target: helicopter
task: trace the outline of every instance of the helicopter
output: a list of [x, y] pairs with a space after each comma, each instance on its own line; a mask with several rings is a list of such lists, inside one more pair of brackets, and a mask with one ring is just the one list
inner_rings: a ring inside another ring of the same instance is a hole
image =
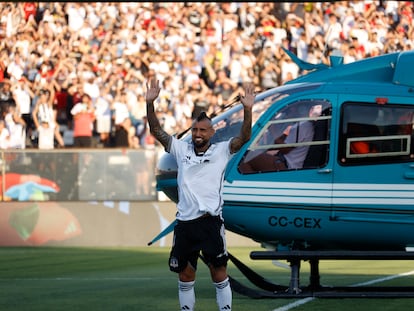
[[[329, 64], [311, 64], [301, 60], [288, 50], [284, 50], [305, 74], [280, 86], [257, 93], [253, 109], [252, 137], [228, 164], [225, 175], [223, 217], [226, 229], [260, 243], [266, 250], [250, 252], [250, 258], [258, 260], [286, 259], [290, 264], [291, 278], [288, 285], [273, 284], [229, 254], [232, 261], [260, 291], [253, 290], [232, 279], [232, 289], [251, 297], [379, 297], [414, 297], [413, 287], [401, 288], [350, 288], [328, 287], [320, 284], [319, 261], [325, 259], [348, 260], [356, 259], [377, 260], [414, 260], [414, 252], [407, 251], [414, 243], [414, 77], [412, 73], [414, 51], [397, 52], [364, 59], [345, 64], [341, 55], [332, 53]], [[242, 122], [242, 105], [236, 99], [223, 111], [211, 119], [216, 132], [213, 141], [223, 141], [239, 134]], [[158, 161], [156, 178], [158, 190], [163, 192], [174, 202], [178, 201], [175, 160], [166, 152]], [[301, 261], [310, 261], [310, 284], [304, 287], [299, 283]], [[149, 244], [173, 229], [173, 223]], [[190, 141], [191, 135], [184, 133], [176, 137]], [[288, 156], [295, 149], [300, 160]]]

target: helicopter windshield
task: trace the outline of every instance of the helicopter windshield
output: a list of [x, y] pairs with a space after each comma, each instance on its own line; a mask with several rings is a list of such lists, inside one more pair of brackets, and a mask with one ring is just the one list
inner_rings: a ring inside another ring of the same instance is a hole
[[[243, 107], [240, 103], [235, 106], [219, 115], [213, 119], [213, 127], [216, 131], [214, 136], [212, 138], [212, 142], [218, 142], [227, 140], [238, 135], [240, 132], [243, 120]], [[278, 100], [288, 95], [280, 93], [276, 93], [261, 99], [255, 101], [252, 111], [252, 122], [253, 124], [259, 119], [263, 112], [267, 110], [271, 104]], [[192, 135], [188, 132], [183, 138], [183, 140], [190, 140]]]
[[[212, 138], [212, 142], [218, 142], [227, 140], [238, 135], [240, 132], [243, 120], [243, 105], [238, 101], [234, 101], [235, 105], [230, 105], [229, 109], [221, 113], [217, 113], [217, 116], [213, 118], [213, 126], [216, 132]], [[321, 85], [317, 83], [311, 84], [306, 84], [286, 85], [265, 91], [257, 95], [252, 112], [252, 124], [254, 124], [269, 107], [292, 94], [306, 90], [318, 88]], [[182, 138], [185, 140], [191, 140], [191, 136], [189, 132]]]
[[[237, 136], [240, 132], [243, 121], [243, 108], [242, 104], [238, 104], [237, 106], [213, 120], [213, 125], [216, 133], [212, 139], [213, 142], [225, 141], [232, 137]], [[273, 94], [273, 96], [266, 97], [260, 100], [256, 100], [252, 110], [252, 122], [253, 124], [259, 119], [263, 112], [267, 110], [271, 104], [280, 99], [286, 96], [285, 94]]]

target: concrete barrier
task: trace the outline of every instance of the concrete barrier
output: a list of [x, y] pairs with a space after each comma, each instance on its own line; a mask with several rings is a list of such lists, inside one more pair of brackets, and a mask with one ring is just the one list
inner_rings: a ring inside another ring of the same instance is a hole
[[[41, 202], [10, 202], [0, 203], [0, 246], [79, 246], [102, 247], [121, 247], [144, 246], [166, 227], [175, 219], [176, 208], [174, 203], [170, 201], [153, 201], [135, 202], [121, 201], [57, 202], [43, 201]], [[227, 231], [227, 240], [228, 246], [259, 246], [257, 242]], [[170, 247], [172, 242], [172, 233], [148, 247]]]

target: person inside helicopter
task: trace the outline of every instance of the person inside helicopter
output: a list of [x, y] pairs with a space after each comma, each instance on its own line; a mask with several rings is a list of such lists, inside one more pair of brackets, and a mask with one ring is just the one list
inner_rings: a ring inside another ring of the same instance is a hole
[[280, 135], [273, 140], [273, 144], [278, 145], [277, 147], [268, 149], [256, 156], [251, 157], [247, 160], [247, 156], [239, 168], [242, 173], [264, 172], [268, 172], [286, 170], [299, 169], [304, 167], [304, 163], [309, 151], [310, 145], [305, 142], [313, 142], [315, 131], [315, 123], [314, 119], [322, 115], [322, 105], [319, 104], [311, 106], [308, 113], [308, 117], [303, 120], [297, 121], [287, 126]]

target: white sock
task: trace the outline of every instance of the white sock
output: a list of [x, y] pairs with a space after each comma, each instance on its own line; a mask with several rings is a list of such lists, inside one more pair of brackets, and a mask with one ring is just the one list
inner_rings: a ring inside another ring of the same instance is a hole
[[194, 310], [195, 300], [195, 296], [194, 287], [195, 281], [190, 282], [186, 282], [178, 281], [179, 294], [180, 310], [187, 311], [192, 311]]
[[232, 293], [230, 285], [229, 278], [227, 277], [224, 281], [217, 283], [212, 283], [215, 285], [216, 289], [216, 297], [218, 306], [220, 311], [231, 311], [232, 303]]

